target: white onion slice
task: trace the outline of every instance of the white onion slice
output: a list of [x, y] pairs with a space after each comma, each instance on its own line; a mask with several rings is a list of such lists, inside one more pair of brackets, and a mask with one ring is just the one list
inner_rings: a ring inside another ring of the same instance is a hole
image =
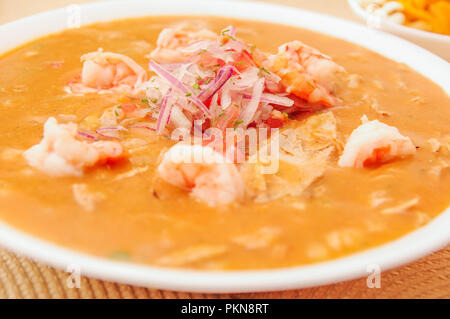
[[252, 96], [248, 104], [243, 108], [239, 117], [240, 121], [242, 121], [242, 126], [246, 127], [252, 120], [258, 108], [260, 101], [264, 88], [264, 78], [259, 78], [261, 79], [257, 80], [255, 84], [253, 89]]
[[183, 113], [178, 106], [173, 106], [172, 109], [170, 119], [170, 123], [176, 127], [177, 128], [190, 128], [192, 127], [192, 123]]
[[[279, 105], [287, 107], [291, 107], [294, 103], [295, 102], [291, 99], [287, 97], [280, 96], [273, 94], [267, 93], [263, 93], [261, 97], [261, 102], [266, 102], [272, 104]], [[247, 99], [251, 99], [253, 97], [252, 96], [248, 94], [244, 94], [243, 97]]]

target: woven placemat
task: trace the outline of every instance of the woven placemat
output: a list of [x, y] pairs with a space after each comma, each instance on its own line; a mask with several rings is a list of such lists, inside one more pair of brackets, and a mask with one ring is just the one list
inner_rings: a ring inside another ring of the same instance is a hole
[[450, 298], [450, 245], [444, 249], [410, 264], [381, 273], [381, 288], [367, 288], [366, 278], [342, 282], [336, 284], [297, 290], [274, 292], [243, 294], [210, 294], [188, 293], [160, 290], [114, 283], [86, 277], [82, 277], [80, 288], [69, 288], [67, 273], [17, 255], [0, 248], [0, 298], [142, 298], [282, 298], [446, 298]]

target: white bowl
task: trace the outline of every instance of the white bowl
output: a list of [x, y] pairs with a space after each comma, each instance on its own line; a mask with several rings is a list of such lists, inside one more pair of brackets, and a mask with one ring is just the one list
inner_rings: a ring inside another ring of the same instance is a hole
[[[23, 233], [5, 224], [0, 222], [0, 244], [12, 250], [61, 269], [75, 265], [80, 268], [82, 274], [102, 279], [144, 286], [185, 291], [208, 292], [239, 292], [290, 289], [330, 283], [368, 275], [374, 264], [384, 270], [406, 263], [437, 250], [450, 242], [450, 210], [448, 209], [425, 226], [397, 240], [381, 246], [342, 258], [311, 265], [280, 269], [247, 271], [198, 271], [178, 269], [167, 269], [137, 264], [117, 262], [72, 251]], [[94, 22], [149, 15], [179, 14], [194, 15], [216, 15], [288, 24], [317, 31], [358, 44], [399, 62], [403, 62], [441, 86], [450, 95], [450, 83], [447, 78], [450, 73], [450, 65], [436, 56], [402, 39], [342, 20], [293, 8], [252, 2], [197, 0], [169, 0], [155, 2], [131, 0], [89, 4], [81, 6], [82, 24], [89, 24]], [[6, 51], [43, 35], [65, 29], [67, 14], [66, 9], [59, 9], [19, 20], [0, 27], [0, 49]]]
[[363, 9], [360, 5], [361, 0], [348, 0], [349, 5], [355, 13], [371, 27], [402, 37], [423, 47], [449, 61], [450, 61], [450, 36], [446, 35], [429, 32], [398, 24], [374, 16]]

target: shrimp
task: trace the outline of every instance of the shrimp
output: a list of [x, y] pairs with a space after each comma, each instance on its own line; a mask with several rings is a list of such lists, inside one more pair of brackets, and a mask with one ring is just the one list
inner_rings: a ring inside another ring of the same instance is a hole
[[236, 166], [211, 148], [198, 145], [189, 145], [179, 143], [170, 148], [164, 155], [162, 160], [157, 170], [160, 177], [168, 183], [190, 192], [192, 196], [210, 206], [216, 206], [224, 204], [228, 204], [242, 199], [244, 194], [244, 184]]
[[279, 48], [277, 54], [268, 56], [262, 63], [263, 67], [281, 77], [280, 83], [284, 90], [313, 104], [319, 103], [327, 107], [339, 104], [340, 100], [334, 96], [334, 89], [335, 77], [337, 73], [345, 72], [344, 68], [334, 62], [327, 56], [315, 49], [306, 45], [299, 41], [294, 41], [283, 44]]
[[174, 62], [182, 62], [187, 60], [195, 52], [185, 52], [183, 49], [197, 42], [204, 41], [213, 41], [218, 39], [218, 35], [207, 29], [199, 29], [187, 24], [181, 24], [173, 27], [163, 29], [159, 35], [157, 41], [157, 47], [150, 53], [149, 57], [159, 62], [171, 63]]
[[29, 165], [37, 168], [47, 174], [53, 176], [82, 176], [84, 168], [108, 162], [115, 161], [123, 157], [124, 152], [121, 144], [117, 142], [107, 141], [98, 141], [93, 143], [77, 140], [77, 125], [73, 123], [63, 124], [59, 124], [55, 118], [50, 117], [44, 125], [44, 136], [40, 143], [31, 147], [27, 150], [23, 154]]
[[414, 154], [416, 149], [410, 138], [401, 135], [397, 128], [385, 124], [376, 120], [371, 121], [367, 121], [354, 130], [350, 136], [344, 148], [344, 150], [339, 160], [338, 165], [342, 167], [354, 167], [359, 168], [384, 163], [392, 160], [396, 158], [403, 157]]
[[133, 60], [125, 55], [109, 52], [103, 52], [100, 48], [98, 51], [85, 54], [80, 58], [83, 63], [82, 71], [80, 77], [68, 83], [68, 90], [73, 93], [82, 93], [99, 92], [107, 90], [112, 91], [124, 91], [128, 93], [135, 93], [140, 90], [142, 83], [147, 80], [147, 76], [146, 71]]

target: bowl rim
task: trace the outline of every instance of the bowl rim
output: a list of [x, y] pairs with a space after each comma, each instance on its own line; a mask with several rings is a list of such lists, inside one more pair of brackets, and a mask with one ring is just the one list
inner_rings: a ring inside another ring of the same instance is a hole
[[[22, 232], [0, 221], [0, 244], [13, 251], [58, 268], [66, 270], [74, 266], [79, 267], [81, 274], [101, 279], [136, 285], [190, 292], [212, 292], [216, 293], [266, 291], [300, 288], [331, 283], [361, 277], [372, 273], [367, 267], [375, 265], [383, 271], [408, 262], [430, 253], [450, 243], [450, 209], [448, 208], [426, 225], [389, 243], [336, 259], [302, 266], [264, 270], [216, 271], [207, 271], [163, 268], [152, 266], [114, 261], [74, 251]], [[405, 63], [420, 73], [431, 79], [450, 94], [450, 84], [447, 80], [450, 73], [450, 64], [431, 53], [403, 39], [350, 22], [336, 18], [295, 8], [271, 4], [246, 1], [204, 0], [167, 0], [163, 2], [149, 2], [141, 0], [87, 3], [80, 6], [84, 16], [82, 25], [88, 25], [94, 22], [111, 21], [116, 19], [157, 15], [208, 15], [264, 21], [300, 27], [320, 32], [358, 44], [399, 62]], [[0, 26], [0, 52], [6, 52], [33, 39], [65, 29], [66, 9], [48, 11]], [[15, 43], [11, 44], [11, 35], [14, 35]], [[377, 41], [385, 44], [379, 47]]]
[[[420, 38], [431, 39], [440, 41], [449, 42], [450, 44], [450, 36], [448, 35], [422, 30], [410, 27], [404, 25], [391, 22], [385, 19], [381, 22], [396, 31], [410, 34], [416, 36]], [[360, 5], [361, 0], [347, 0], [349, 5], [354, 12], [360, 17], [367, 21], [373, 16], [362, 8]]]

